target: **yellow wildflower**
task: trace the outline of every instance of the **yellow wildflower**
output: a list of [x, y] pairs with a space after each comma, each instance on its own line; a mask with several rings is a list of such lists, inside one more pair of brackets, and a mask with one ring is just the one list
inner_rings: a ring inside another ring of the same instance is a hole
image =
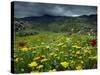
[[37, 70], [33, 70], [33, 71], [30, 72], [32, 73], [37, 73], [38, 71]]
[[81, 49], [81, 46], [75, 45], [74, 45], [71, 47], [79, 49], [80, 47]]
[[50, 72], [55, 72], [57, 70], [55, 69], [51, 70], [48, 71]]
[[76, 51], [72, 51], [73, 55], [75, 52]]
[[79, 59], [82, 59], [82, 56], [79, 56]]
[[28, 48], [28, 50], [32, 50], [32, 48]]
[[38, 57], [34, 58], [34, 60], [39, 60], [40, 58], [41, 57]]
[[76, 66], [77, 71], [78, 70], [81, 70], [82, 69], [82, 65], [78, 64], [80, 65]]
[[35, 67], [39, 64], [37, 62], [33, 62], [29, 64], [29, 67]]
[[40, 56], [45, 58], [47, 56], [44, 55], [42, 55]]
[[60, 64], [65, 68], [67, 68], [69, 66], [69, 62], [61, 62]]
[[81, 64], [84, 64], [83, 60], [82, 62], [81, 60]]
[[34, 54], [38, 52], [35, 50], [31, 52]]
[[46, 43], [42, 42], [40, 43], [43, 45]]
[[44, 58], [46, 59], [42, 59], [41, 62], [44, 62], [48, 60], [49, 59]]
[[86, 50], [84, 50], [85, 53], [89, 53], [88, 52], [87, 48]]
[[80, 51], [76, 51], [77, 56], [79, 53], [80, 55]]
[[72, 64], [75, 62], [72, 60], [71, 63]]
[[50, 56], [54, 55], [54, 52], [53, 52], [49, 54], [52, 55]]
[[61, 46], [64, 47], [66, 47], [66, 45]]
[[56, 54], [52, 55], [55, 57], [58, 55]]
[[49, 49], [50, 47], [51, 46], [47, 46], [45, 47]]
[[39, 69], [43, 68], [43, 65], [39, 65], [38, 67], [37, 65], [37, 69]]
[[63, 54], [65, 52], [62, 51], [59, 53]]
[[57, 48], [54, 50], [59, 51], [59, 49]]
[[89, 53], [90, 55], [91, 51], [92, 50], [87, 49], [83, 51], [86, 53]]
[[89, 59], [94, 60], [98, 57], [96, 56], [90, 56]]
[[25, 47], [20, 50], [24, 52], [28, 51], [28, 49], [29, 48]]
[[49, 54], [52, 56], [57, 56], [57, 54], [53, 52]]
[[59, 43], [58, 46], [61, 46], [65, 43]]
[[16, 58], [15, 61], [18, 62], [19, 60], [19, 58]]

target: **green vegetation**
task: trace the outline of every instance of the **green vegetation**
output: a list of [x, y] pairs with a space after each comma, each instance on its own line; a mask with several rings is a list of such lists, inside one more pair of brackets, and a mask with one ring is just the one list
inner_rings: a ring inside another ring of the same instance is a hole
[[[96, 69], [97, 67], [97, 47], [96, 42], [97, 44], [96, 26], [96, 20], [90, 21], [91, 18], [85, 17], [86, 18], [76, 17], [71, 18], [69, 17], [62, 17], [42, 18], [42, 20], [39, 16], [38, 18], [34, 18], [30, 19], [29, 18], [19, 19], [15, 19], [15, 24], [14, 49], [14, 60], [13, 58], [14, 64], [14, 71], [15, 73], [19, 73], [44, 72], [64, 71], [69, 70], [74, 70], [91, 69]], [[45, 17], [47, 17], [46, 15]]]
[[69, 36], [66, 35], [66, 33], [58, 33], [44, 32], [36, 35], [26, 36], [21, 37], [17, 36], [16, 37], [15, 42], [14, 55], [15, 73], [22, 73], [39, 72], [46, 72], [57, 71], [74, 70], [89, 69], [93, 69], [97, 68], [97, 49], [95, 45], [93, 47], [90, 43], [90, 41], [97, 37], [90, 35], [83, 35], [73, 34]]

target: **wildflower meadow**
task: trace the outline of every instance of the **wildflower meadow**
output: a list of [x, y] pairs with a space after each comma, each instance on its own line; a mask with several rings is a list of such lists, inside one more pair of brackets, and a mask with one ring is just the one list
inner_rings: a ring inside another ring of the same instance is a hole
[[24, 2], [14, 1], [16, 2], [12, 2], [12, 13], [15, 13], [11, 15], [12, 17], [12, 27], [11, 25], [12, 31], [12, 37], [11, 41], [12, 47], [11, 54], [12, 68], [12, 72], [17, 74], [22, 73], [32, 73], [49, 72], [68, 71], [84, 70], [91, 69], [97, 69], [97, 63], [98, 59], [97, 54], [98, 54], [97, 49], [98, 49], [97, 42], [98, 44], [97, 33], [97, 15], [98, 17], [97, 11], [97, 7], [95, 6], [88, 6], [60, 4], [39, 3], [25, 2]]
[[68, 36], [63, 33], [55, 33], [46, 32], [36, 35], [34, 35], [23, 37], [16, 36], [15, 42], [14, 53], [14, 60], [15, 72], [18, 73], [22, 73], [39, 72], [53, 72], [57, 71], [74, 70], [90, 69], [94, 69], [97, 68], [97, 52], [96, 41], [97, 41], [95, 36], [91, 35], [83, 35], [73, 34], [70, 36]]

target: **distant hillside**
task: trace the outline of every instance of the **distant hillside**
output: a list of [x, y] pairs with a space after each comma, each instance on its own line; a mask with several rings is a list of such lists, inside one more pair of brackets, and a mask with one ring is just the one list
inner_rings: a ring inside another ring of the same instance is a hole
[[39, 16], [33, 17], [35, 16], [20, 18], [15, 18], [14, 21], [15, 30], [17, 31], [24, 30], [28, 29], [29, 30], [46, 31], [61, 32], [69, 32], [71, 31], [76, 32], [80, 32], [78, 31], [83, 30], [87, 32], [91, 30], [95, 32], [96, 32], [97, 26], [97, 15], [95, 14], [91, 15], [84, 15], [77, 17], [62, 16], [53, 16], [49, 15]]

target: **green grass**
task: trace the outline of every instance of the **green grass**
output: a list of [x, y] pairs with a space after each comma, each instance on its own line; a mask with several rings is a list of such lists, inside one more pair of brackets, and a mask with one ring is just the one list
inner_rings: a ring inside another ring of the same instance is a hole
[[[35, 35], [19, 37], [18, 34], [16, 37], [15, 35], [14, 46], [14, 69], [15, 73], [22, 73], [39, 72], [46, 72], [57, 71], [74, 70], [89, 69], [93, 69], [97, 68], [97, 47], [95, 46], [90, 45], [90, 40], [91, 40], [97, 37], [93, 35], [80, 34], [79, 36], [77, 33], [73, 33], [72, 35], [68, 35], [65, 33], [60, 33], [46, 32], [42, 32], [42, 33]], [[21, 42], [25, 42], [25, 46], [23, 47], [22, 48], [19, 44], [20, 40]]]

